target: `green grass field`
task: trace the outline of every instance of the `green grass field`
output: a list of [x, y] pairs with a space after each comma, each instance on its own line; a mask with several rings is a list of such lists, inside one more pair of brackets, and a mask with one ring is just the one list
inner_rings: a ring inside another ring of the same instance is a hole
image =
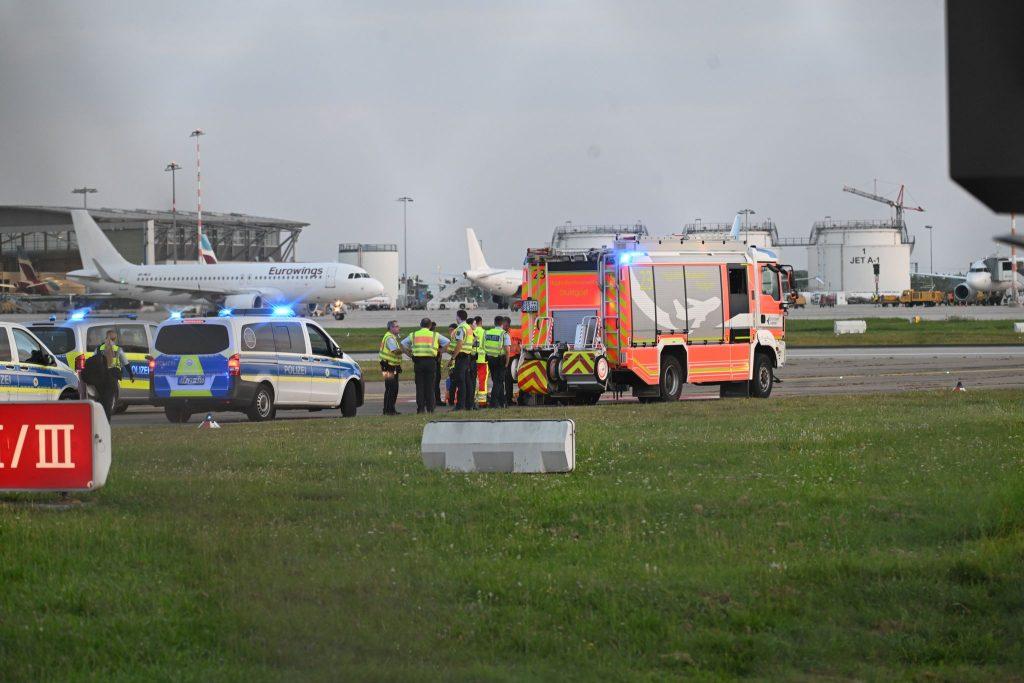
[[561, 680], [698, 678], [1007, 680], [1024, 672], [1024, 429], [1020, 420], [1024, 392], [1003, 391], [609, 406], [517, 412], [516, 417], [574, 417], [578, 427], [578, 470], [568, 475], [462, 475], [425, 471], [419, 460], [420, 417], [282, 421], [199, 432], [195, 426], [115, 427], [115, 458], [108, 485], [77, 511], [42, 511], [5, 499], [0, 505], [0, 664], [3, 680]]
[[[834, 335], [832, 320], [787, 320], [787, 344], [792, 347], [825, 346], [980, 345], [1020, 344], [1024, 341], [1024, 335], [1013, 332], [1013, 322], [1006, 320], [927, 320], [912, 325], [907, 319], [913, 315], [913, 309], [909, 309], [907, 318], [867, 318], [868, 332], [860, 335]], [[347, 353], [377, 352], [383, 331], [371, 328], [333, 328], [328, 331]]]

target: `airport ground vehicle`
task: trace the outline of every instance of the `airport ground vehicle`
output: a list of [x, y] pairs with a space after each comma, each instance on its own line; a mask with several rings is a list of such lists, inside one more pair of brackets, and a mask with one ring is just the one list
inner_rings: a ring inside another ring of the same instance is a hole
[[784, 284], [792, 284], [792, 268], [778, 264], [774, 253], [734, 241], [707, 243], [671, 237], [658, 240], [619, 239], [611, 248], [577, 252], [536, 249], [527, 251], [522, 292], [522, 350], [516, 374], [521, 397], [534, 396], [533, 400], [553, 398], [567, 403], [595, 403], [604, 391], [630, 391], [642, 401], [678, 400], [684, 383], [718, 385], [722, 396], [745, 395], [767, 398], [773, 387], [774, 369], [785, 363], [785, 321]]
[[426, 303], [426, 310], [456, 310], [460, 309], [469, 310], [474, 310], [478, 308], [477, 302], [472, 300], [448, 300], [440, 301], [433, 299]]
[[66, 364], [26, 327], [13, 323], [0, 322], [0, 403], [48, 400], [69, 400], [78, 399], [78, 376]]
[[156, 324], [138, 320], [134, 314], [104, 316], [86, 311], [76, 311], [62, 321], [52, 320], [29, 323], [28, 328], [73, 369], [80, 372], [87, 357], [92, 355], [103, 342], [107, 331], [115, 330], [119, 344], [131, 366], [133, 380], [129, 380], [127, 372], [121, 381], [114, 400], [114, 414], [122, 413], [131, 405], [144, 405], [149, 403], [149, 369], [148, 360], [152, 353]]
[[901, 304], [900, 295], [892, 293], [883, 293], [874, 298], [874, 303], [883, 307], [890, 307], [888, 306], [896, 307]]
[[278, 408], [317, 410], [339, 408], [343, 417], [352, 417], [363, 403], [364, 387], [359, 365], [340, 349], [327, 333], [315, 322], [278, 309], [248, 309], [195, 318], [171, 318], [158, 326], [150, 368], [150, 402], [163, 408], [170, 422], [186, 422], [193, 413], [211, 411], [242, 411], [253, 421], [272, 420]]
[[935, 290], [928, 290], [922, 291], [909, 289], [903, 291], [899, 298], [899, 303], [905, 307], [919, 306], [917, 305], [932, 307], [944, 303], [945, 296], [941, 291]]

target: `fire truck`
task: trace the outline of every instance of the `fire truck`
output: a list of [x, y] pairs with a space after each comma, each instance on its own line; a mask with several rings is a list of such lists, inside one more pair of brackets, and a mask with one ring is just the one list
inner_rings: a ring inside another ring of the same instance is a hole
[[522, 347], [516, 373], [521, 402], [580, 404], [596, 403], [604, 391], [630, 392], [642, 402], [678, 400], [685, 383], [719, 386], [722, 397], [740, 396], [769, 397], [775, 380], [774, 369], [785, 363], [785, 322], [788, 305], [786, 294], [792, 286], [792, 267], [780, 264], [774, 252], [735, 240], [703, 241], [674, 236], [657, 239], [617, 238], [612, 247], [582, 251], [529, 249], [524, 263], [521, 307]]

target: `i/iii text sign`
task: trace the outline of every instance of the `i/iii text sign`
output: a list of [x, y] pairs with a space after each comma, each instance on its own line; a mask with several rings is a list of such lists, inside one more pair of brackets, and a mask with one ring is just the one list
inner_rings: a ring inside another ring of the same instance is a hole
[[110, 434], [109, 425], [99, 404], [87, 401], [61, 401], [40, 403], [9, 403], [0, 408], [0, 491], [94, 491], [105, 483], [110, 464]]

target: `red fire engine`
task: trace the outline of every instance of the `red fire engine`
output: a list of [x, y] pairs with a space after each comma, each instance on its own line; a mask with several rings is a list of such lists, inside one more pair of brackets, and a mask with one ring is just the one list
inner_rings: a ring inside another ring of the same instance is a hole
[[792, 268], [780, 264], [773, 252], [734, 240], [702, 241], [673, 236], [659, 239], [618, 239], [611, 248], [575, 251], [527, 250], [522, 291], [522, 348], [516, 374], [521, 396], [541, 401], [549, 398], [568, 403], [595, 403], [604, 391], [630, 391], [642, 401], [678, 400], [684, 383], [721, 386], [721, 396], [769, 397], [774, 383], [774, 368], [784, 365], [786, 301], [784, 287], [792, 284]]

